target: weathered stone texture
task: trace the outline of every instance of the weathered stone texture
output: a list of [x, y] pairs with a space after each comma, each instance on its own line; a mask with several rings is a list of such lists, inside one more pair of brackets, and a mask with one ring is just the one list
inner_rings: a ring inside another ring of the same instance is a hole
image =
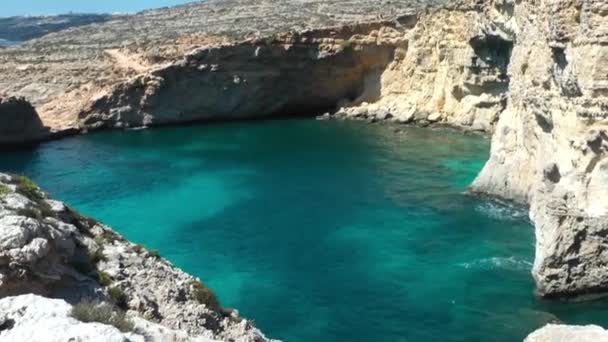
[[[51, 313], [47, 307], [53, 304], [42, 298], [22, 296], [27, 293], [62, 299], [74, 305], [83, 300], [94, 300], [109, 303], [126, 310], [146, 334], [160, 334], [159, 341], [173, 340], [171, 336], [181, 336], [178, 341], [215, 339], [225, 341], [255, 342], [269, 340], [248, 321], [239, 317], [236, 312], [221, 309], [212, 293], [195, 278], [186, 274], [144, 247], [132, 244], [102, 224], [78, 214], [60, 202], [52, 200], [30, 182], [22, 178], [0, 174], [0, 298], [15, 296], [11, 299], [0, 300], [0, 320], [13, 319], [16, 330], [0, 328], [0, 341], [28, 335], [34, 327], [49, 329], [59, 326], [66, 328], [65, 335], [53, 335], [53, 338], [70, 337], [93, 338], [95, 331], [119, 338], [123, 336], [110, 327], [78, 324], [64, 315], [71, 306], [61, 301], [57, 302], [59, 312]], [[17, 307], [20, 302], [25, 307], [24, 311]], [[36, 333], [31, 338], [42, 336]], [[50, 318], [57, 316], [55, 322]]]

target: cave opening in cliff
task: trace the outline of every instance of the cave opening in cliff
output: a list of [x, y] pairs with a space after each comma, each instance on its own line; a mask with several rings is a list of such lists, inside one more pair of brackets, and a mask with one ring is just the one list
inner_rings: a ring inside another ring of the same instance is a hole
[[513, 42], [505, 39], [499, 36], [490, 35], [475, 37], [469, 41], [475, 53], [472, 63], [475, 68], [480, 71], [484, 69], [498, 69], [500, 72], [502, 77], [507, 78], [507, 71], [511, 58], [513, 46]]

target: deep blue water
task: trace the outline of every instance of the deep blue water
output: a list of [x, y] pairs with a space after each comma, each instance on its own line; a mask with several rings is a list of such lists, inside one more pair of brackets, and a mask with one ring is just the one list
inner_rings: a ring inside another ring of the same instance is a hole
[[132, 240], [160, 251], [161, 255], [200, 278], [217, 293], [224, 306], [238, 308], [241, 314], [254, 320], [268, 336], [293, 341], [517, 341], [549, 320], [558, 318], [569, 323], [606, 323], [604, 303], [565, 304], [536, 301], [530, 271], [533, 255], [533, 232], [524, 210], [482, 200], [462, 194], [483, 165], [490, 146], [486, 139], [451, 131], [396, 127], [347, 122], [320, 122], [308, 120], [281, 120], [188, 127], [175, 127], [131, 132], [115, 131], [76, 137], [0, 155], [0, 170], [28, 174], [55, 197], [108, 224]]

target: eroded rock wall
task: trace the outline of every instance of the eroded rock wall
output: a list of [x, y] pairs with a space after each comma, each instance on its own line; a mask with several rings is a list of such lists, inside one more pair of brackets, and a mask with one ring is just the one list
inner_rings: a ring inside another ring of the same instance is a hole
[[[337, 104], [361, 98], [376, 100], [380, 97], [380, 75], [392, 60], [396, 46], [404, 43], [398, 30], [388, 23], [354, 26], [287, 34], [235, 44], [195, 50], [181, 60], [158, 68], [116, 86], [105, 95], [97, 99], [79, 114], [83, 127], [90, 129], [105, 127], [127, 127], [162, 124], [200, 120], [223, 120], [264, 117], [274, 115], [312, 115], [335, 109]], [[392, 44], [379, 44], [378, 39], [393, 39]]]
[[473, 185], [473, 190], [527, 203], [531, 206], [531, 216], [536, 228], [536, 257], [533, 271], [539, 294], [544, 296], [573, 295], [604, 291], [608, 289], [608, 161], [608, 136], [606, 131], [608, 119], [608, 3], [602, 0], [574, 0], [570, 1], [544, 0], [513, 3], [513, 16], [516, 22], [516, 39], [509, 68], [511, 81], [507, 108], [501, 115], [492, 140], [492, 151], [489, 161]]
[[382, 75], [381, 97], [379, 101], [345, 109], [339, 112], [338, 116], [382, 118], [388, 116], [399, 122], [440, 122], [466, 129], [491, 132], [500, 114], [505, 108], [510, 79], [507, 72], [514, 40], [512, 16], [499, 8], [461, 2], [448, 8], [436, 9], [420, 14], [414, 26], [404, 32], [403, 39], [407, 41], [407, 48], [399, 48], [395, 54], [395, 58]]

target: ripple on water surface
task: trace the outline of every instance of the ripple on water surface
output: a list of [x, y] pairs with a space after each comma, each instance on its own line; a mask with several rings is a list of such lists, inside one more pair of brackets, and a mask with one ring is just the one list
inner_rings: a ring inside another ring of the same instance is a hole
[[558, 318], [572, 323], [590, 322], [606, 323], [602, 302], [567, 305], [535, 301], [530, 271], [533, 255], [533, 232], [523, 210], [473, 198], [461, 194], [483, 165], [490, 145], [486, 139], [450, 131], [382, 126], [348, 122], [284, 121], [236, 123], [191, 127], [177, 127], [131, 132], [108, 132], [71, 138], [0, 156], [0, 169], [29, 175], [56, 197], [109, 224], [130, 239], [153, 248], [180, 267], [202, 278], [214, 289], [225, 306], [236, 307], [270, 336], [290, 341], [516, 341], [544, 323]]

